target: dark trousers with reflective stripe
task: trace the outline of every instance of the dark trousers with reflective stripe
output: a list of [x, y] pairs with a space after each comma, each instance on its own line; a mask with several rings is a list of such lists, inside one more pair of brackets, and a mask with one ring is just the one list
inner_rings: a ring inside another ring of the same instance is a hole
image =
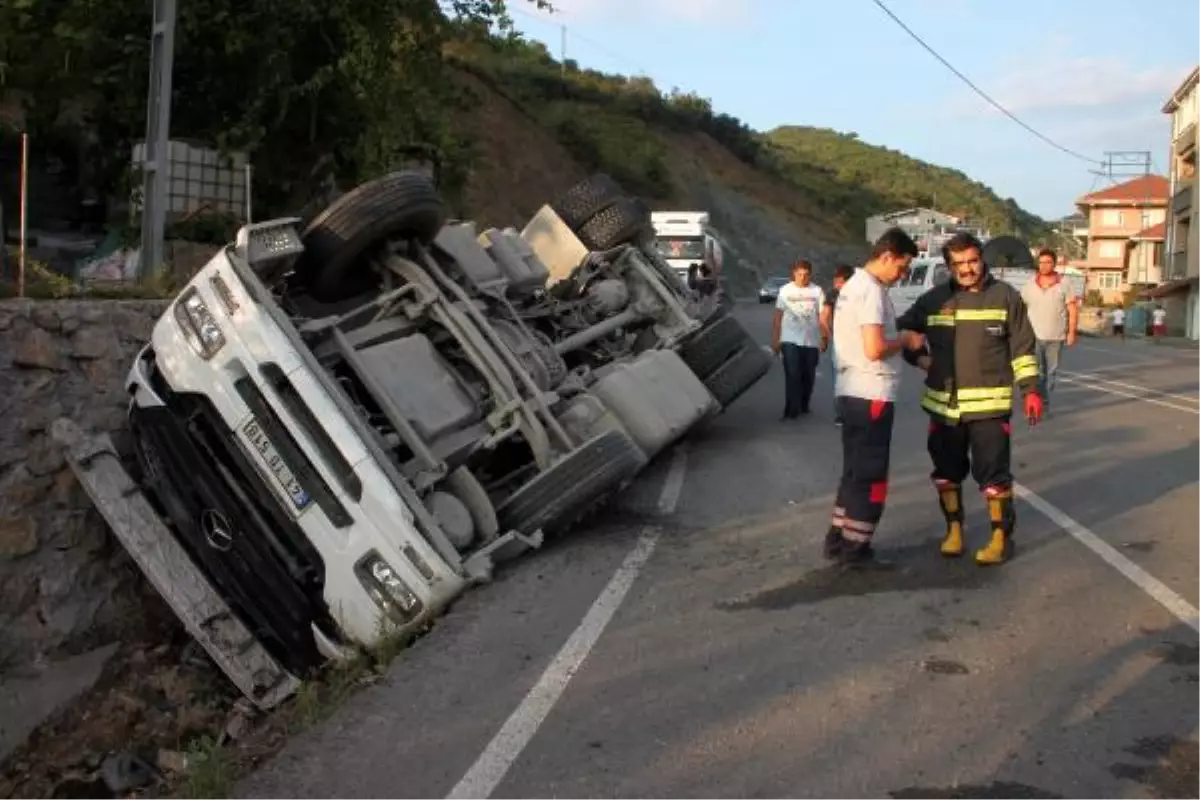
[[884, 510], [887, 498], [891, 440], [894, 420], [894, 403], [840, 395], [837, 400], [842, 422], [843, 467], [833, 518], [834, 526], [842, 528], [843, 539], [852, 545], [869, 543]]
[[983, 491], [1011, 488], [1013, 480], [1011, 469], [1011, 425], [1009, 417], [999, 417], [949, 425], [935, 419], [930, 422], [927, 445], [933, 464], [932, 478], [937, 485], [960, 485], [970, 473]]

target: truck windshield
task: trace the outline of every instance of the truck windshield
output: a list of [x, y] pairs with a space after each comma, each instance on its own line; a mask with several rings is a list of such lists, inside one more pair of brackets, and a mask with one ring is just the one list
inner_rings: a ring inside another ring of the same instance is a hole
[[697, 261], [703, 260], [705, 256], [705, 251], [703, 239], [699, 237], [693, 238], [656, 238], [655, 243], [659, 254], [665, 259], [687, 259]]

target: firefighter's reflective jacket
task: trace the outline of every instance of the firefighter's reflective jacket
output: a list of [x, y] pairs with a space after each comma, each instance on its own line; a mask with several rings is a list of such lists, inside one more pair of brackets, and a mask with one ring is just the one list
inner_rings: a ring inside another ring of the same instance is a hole
[[1013, 407], [1014, 381], [1023, 394], [1036, 389], [1038, 380], [1035, 336], [1020, 293], [1008, 284], [985, 275], [979, 292], [962, 290], [952, 281], [934, 287], [919, 297], [897, 322], [897, 328], [924, 334], [931, 359], [921, 406], [939, 421], [954, 423], [1011, 415]]

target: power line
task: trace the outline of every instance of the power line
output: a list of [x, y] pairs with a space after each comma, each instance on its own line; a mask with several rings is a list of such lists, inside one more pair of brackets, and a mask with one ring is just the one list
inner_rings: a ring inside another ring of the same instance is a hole
[[[558, 26], [569, 31], [570, 37], [589, 44], [599, 52], [607, 56], [617, 62], [633, 69], [638, 73], [645, 76], [650, 76], [644, 68], [625, 56], [610, 49], [604, 44], [586, 35], [579, 33], [575, 27], [568, 28], [565, 22], [558, 22], [546, 16], [526, 11], [518, 8], [508, 7], [507, 11], [521, 16], [548, 24]], [[556, 9], [553, 13], [557, 15], [566, 15], [562, 10]]]
[[1080, 160], [1097, 165], [1102, 165], [1105, 163], [1083, 155], [1054, 141], [1029, 125], [992, 98], [950, 63], [913, 31], [880, 0], [872, 0], [875, 4], [918, 43], [987, 102], [1037, 138], [1057, 149]]

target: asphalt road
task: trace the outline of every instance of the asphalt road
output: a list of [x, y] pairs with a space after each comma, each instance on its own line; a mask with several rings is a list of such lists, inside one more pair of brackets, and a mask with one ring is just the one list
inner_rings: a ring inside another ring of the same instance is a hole
[[[893, 444], [892, 493], [876, 546], [899, 563], [889, 572], [837, 572], [819, 557], [841, 459], [825, 362], [811, 419], [781, 423], [782, 377], [778, 368], [677, 453], [666, 455], [596, 524], [537, 554], [462, 599], [431, 633], [396, 661], [385, 681], [354, 696], [325, 723], [296, 737], [277, 758], [236, 787], [239, 796], [500, 797], [1197, 797], [1198, 413], [1196, 351], [1086, 339], [1067, 353], [1051, 419], [1032, 431], [1016, 423], [1015, 470], [1025, 493], [1018, 507], [1018, 555], [1002, 568], [980, 569], [968, 559], [946, 562], [936, 553], [941, 520], [929, 481], [917, 372], [907, 372]], [[743, 306], [736, 311], [764, 343], [770, 316], [766, 307]], [[969, 493], [968, 536], [986, 535], [984, 503]]]

